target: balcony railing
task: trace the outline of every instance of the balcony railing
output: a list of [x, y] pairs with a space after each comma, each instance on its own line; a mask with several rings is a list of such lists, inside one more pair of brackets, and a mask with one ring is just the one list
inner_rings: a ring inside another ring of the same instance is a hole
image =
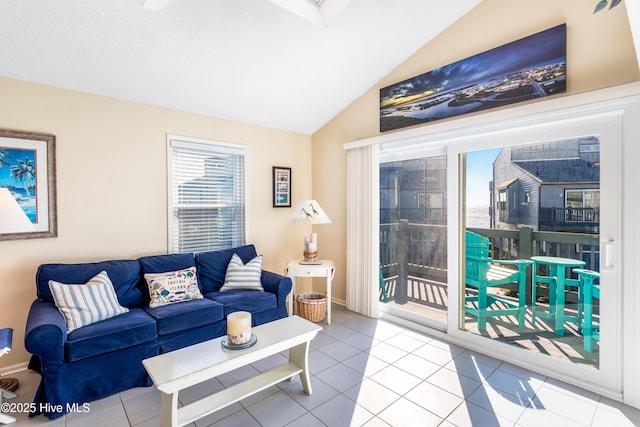
[[[384, 278], [397, 277], [401, 291], [409, 276], [439, 282], [447, 282], [447, 227], [443, 225], [412, 224], [407, 221], [391, 224], [381, 224], [380, 229], [380, 261]], [[508, 230], [477, 228], [468, 229], [489, 238], [491, 245], [491, 257], [498, 260], [525, 259], [538, 255], [562, 257], [583, 260], [586, 264], [585, 268], [599, 272], [599, 236], [595, 234], [535, 231], [528, 227], [522, 227], [517, 230]], [[404, 296], [400, 293], [401, 301]]]
[[539, 208], [539, 227], [541, 230], [554, 231], [581, 231], [589, 233], [598, 233], [600, 220], [599, 216], [600, 212], [598, 208], [572, 208], [567, 207], [563, 208]]

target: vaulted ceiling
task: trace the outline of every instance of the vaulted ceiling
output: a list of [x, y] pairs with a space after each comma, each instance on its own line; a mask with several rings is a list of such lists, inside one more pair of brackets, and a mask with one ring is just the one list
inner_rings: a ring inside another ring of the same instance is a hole
[[307, 134], [312, 134], [431, 39], [482, 0], [460, 0], [444, 2], [439, 0], [299, 0], [154, 0], [164, 4], [154, 10], [142, 6], [144, 0], [0, 0], [0, 76], [23, 80]]

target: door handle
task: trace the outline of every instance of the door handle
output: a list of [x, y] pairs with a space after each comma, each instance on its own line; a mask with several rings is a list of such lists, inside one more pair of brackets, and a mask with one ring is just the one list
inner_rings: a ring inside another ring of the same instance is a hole
[[616, 262], [616, 246], [614, 240], [608, 240], [606, 241], [602, 241], [603, 251], [603, 258], [601, 265], [601, 270], [611, 270], [615, 268]]

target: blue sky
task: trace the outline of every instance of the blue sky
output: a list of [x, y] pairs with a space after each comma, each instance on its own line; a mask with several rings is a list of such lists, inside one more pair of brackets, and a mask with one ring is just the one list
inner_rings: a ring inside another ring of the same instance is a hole
[[492, 179], [493, 169], [492, 165], [499, 152], [500, 154], [501, 148], [469, 152], [466, 155], [467, 176], [466, 189], [466, 200], [467, 206], [489, 206], [489, 183]]

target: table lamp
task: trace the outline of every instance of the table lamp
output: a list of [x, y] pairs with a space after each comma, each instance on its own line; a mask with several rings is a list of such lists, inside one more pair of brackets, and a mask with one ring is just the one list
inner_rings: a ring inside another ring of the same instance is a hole
[[12, 233], [34, 231], [34, 226], [7, 187], [2, 187], [0, 190], [0, 234]]
[[[320, 224], [331, 223], [330, 219], [320, 206], [316, 200], [302, 200], [297, 206], [290, 217], [289, 224]], [[304, 237], [304, 249], [303, 254], [304, 258], [303, 263], [317, 263], [317, 233], [313, 233], [310, 235]]]

